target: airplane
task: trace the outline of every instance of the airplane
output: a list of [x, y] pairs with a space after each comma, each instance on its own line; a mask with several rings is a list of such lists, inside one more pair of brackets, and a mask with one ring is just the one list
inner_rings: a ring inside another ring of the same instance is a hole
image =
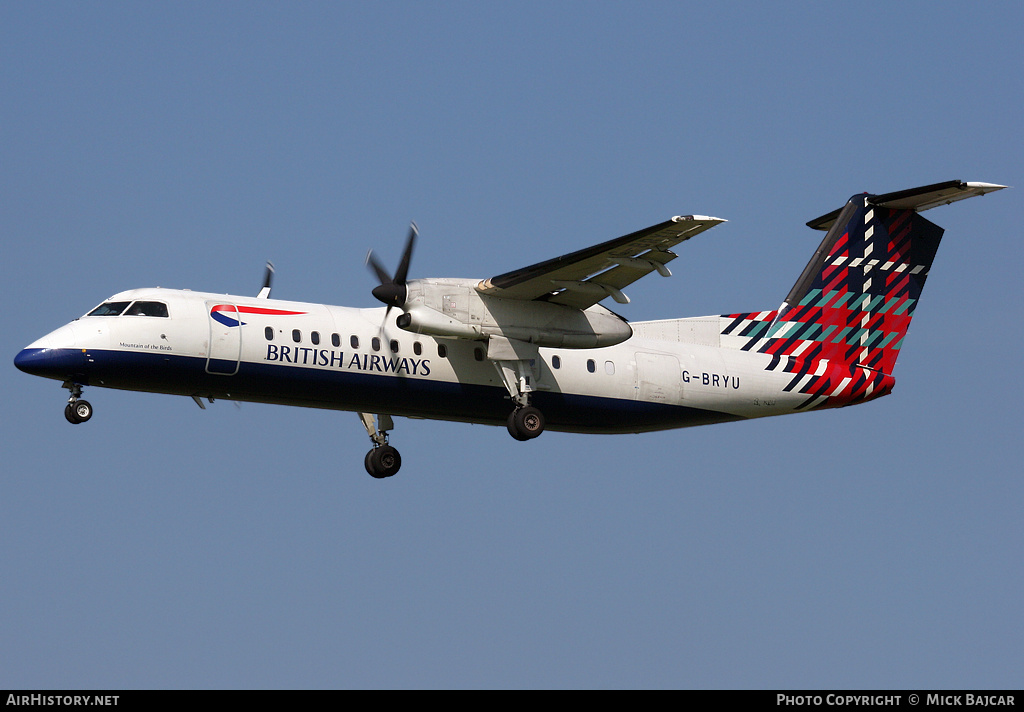
[[530, 441], [547, 429], [575, 433], [638, 433], [854, 405], [888, 395], [894, 387], [893, 369], [944, 230], [920, 215], [923, 210], [999, 190], [1006, 186], [955, 180], [891, 193], [853, 195], [844, 206], [806, 224], [827, 234], [778, 309], [632, 323], [599, 303], [607, 298], [628, 304], [623, 288], [647, 274], [671, 275], [672, 248], [725, 221], [701, 215], [680, 216], [615, 239], [487, 279], [408, 279], [417, 228], [413, 222], [396, 273], [390, 274], [370, 251], [366, 261], [380, 283], [371, 292], [386, 307], [356, 308], [270, 299], [273, 266], [268, 263], [262, 288], [255, 298], [152, 287], [117, 293], [86, 314], [30, 344], [14, 357], [17, 369], [60, 382], [70, 392], [64, 415], [72, 425], [90, 421], [94, 408], [80, 396], [90, 386], [187, 396], [202, 408], [218, 399], [356, 411], [373, 445], [363, 460], [368, 473], [379, 480], [398, 473], [402, 457], [389, 442], [395, 416], [504, 426], [515, 440]]

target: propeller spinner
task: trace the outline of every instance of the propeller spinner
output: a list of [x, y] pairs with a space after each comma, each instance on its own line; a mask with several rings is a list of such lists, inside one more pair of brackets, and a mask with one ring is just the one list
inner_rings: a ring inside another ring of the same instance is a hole
[[392, 307], [403, 308], [407, 298], [407, 291], [406, 282], [414, 244], [418, 231], [416, 224], [412, 221], [406, 244], [398, 267], [393, 277], [389, 275], [374, 255], [372, 249], [368, 252], [366, 261], [381, 283], [371, 291], [373, 296], [388, 307], [385, 316], [389, 314]]

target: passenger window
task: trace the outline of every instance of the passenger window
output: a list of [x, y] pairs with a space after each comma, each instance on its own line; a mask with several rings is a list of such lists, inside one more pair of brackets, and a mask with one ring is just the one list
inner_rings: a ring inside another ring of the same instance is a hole
[[482, 362], [484, 359], [484, 354], [483, 349], [479, 347], [474, 347], [474, 357], [476, 361]]
[[295, 343], [301, 343], [301, 331], [295, 328], [292, 332], [292, 338]]
[[341, 342], [340, 338], [340, 334], [334, 333], [332, 335], [332, 345], [335, 347], [339, 347]]
[[614, 375], [615, 371], [615, 367], [613, 362], [609, 360], [605, 362], [605, 370], [606, 374], [610, 375]]
[[592, 359], [587, 359], [587, 368], [588, 372], [592, 373], [596, 373], [596, 362]]
[[381, 345], [381, 340], [377, 337], [373, 337], [371, 341], [371, 346], [374, 351], [380, 351]]
[[350, 338], [350, 344], [352, 349], [359, 349], [359, 337], [353, 334]]
[[437, 351], [439, 358], [447, 358], [447, 348], [445, 344], [438, 344]]
[[137, 301], [127, 310], [126, 315], [139, 316], [161, 317], [168, 318], [168, 313], [167, 306], [163, 303], [159, 302]]
[[108, 302], [102, 304], [87, 314], [87, 316], [116, 316], [121, 314], [129, 304], [131, 302], [125, 301], [120, 302]]
[[320, 341], [320, 333], [314, 330], [311, 334], [311, 341], [313, 345], [319, 345]]
[[422, 347], [421, 343], [417, 341], [416, 343], [415, 341], [413, 347], [414, 353], [417, 356], [422, 354]]
[[265, 329], [265, 336], [267, 341], [272, 341], [274, 337], [274, 332], [272, 327], [268, 326]]
[[399, 342], [396, 340], [391, 340], [390, 343], [390, 348], [393, 353], [398, 353], [399, 349]]
[[561, 358], [557, 355], [553, 355], [551, 362], [553, 369], [559, 369], [561, 364]]

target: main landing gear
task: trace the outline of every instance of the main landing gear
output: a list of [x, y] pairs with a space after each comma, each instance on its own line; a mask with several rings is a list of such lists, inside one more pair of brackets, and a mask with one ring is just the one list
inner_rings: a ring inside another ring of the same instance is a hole
[[75, 383], [66, 382], [63, 386], [69, 389], [70, 395], [64, 412], [66, 420], [73, 424], [79, 424], [88, 421], [93, 416], [93, 409], [90, 403], [80, 397], [82, 393], [82, 385]]
[[373, 414], [365, 413], [358, 413], [360, 419], [374, 445], [364, 458], [364, 464], [368, 474], [377, 479], [382, 479], [390, 477], [397, 473], [401, 466], [401, 457], [397, 449], [388, 444], [388, 433], [394, 426], [393, 419], [388, 414], [377, 414], [375, 423]]
[[491, 360], [497, 370], [515, 406], [506, 421], [509, 434], [518, 441], [526, 441], [536, 438], [544, 431], [545, 419], [540, 409], [530, 405], [530, 395], [534, 390], [531, 361], [527, 359], [495, 359]]

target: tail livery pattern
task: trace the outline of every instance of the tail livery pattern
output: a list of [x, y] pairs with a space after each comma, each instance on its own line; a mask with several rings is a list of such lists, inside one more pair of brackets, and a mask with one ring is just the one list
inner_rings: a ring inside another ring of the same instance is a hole
[[866, 401], [889, 393], [893, 386], [892, 370], [944, 231], [911, 209], [885, 207], [872, 203], [873, 196], [864, 194], [852, 197], [838, 215], [815, 254], [778, 311], [729, 315], [722, 334], [747, 337], [741, 348], [772, 355], [768, 369], [794, 374], [785, 390], [808, 394], [799, 409], [834, 407]]

